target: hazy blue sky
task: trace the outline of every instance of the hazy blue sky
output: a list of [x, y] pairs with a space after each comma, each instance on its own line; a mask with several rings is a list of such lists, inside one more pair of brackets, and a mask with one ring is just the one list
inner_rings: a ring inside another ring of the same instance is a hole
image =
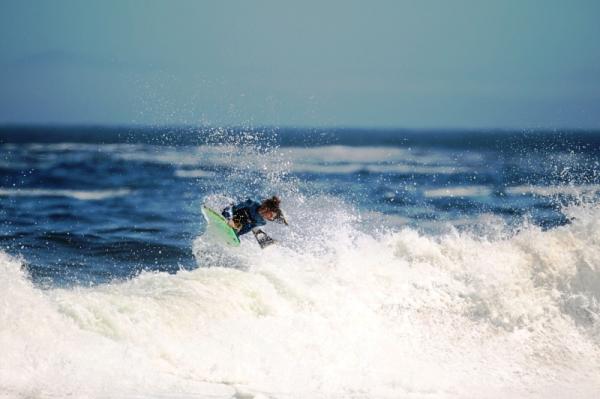
[[48, 1], [0, 0], [0, 123], [30, 123], [175, 124], [313, 126], [562, 128], [600, 128], [600, 1], [506, 1], [349, 1], [345, 0], [315, 1]]

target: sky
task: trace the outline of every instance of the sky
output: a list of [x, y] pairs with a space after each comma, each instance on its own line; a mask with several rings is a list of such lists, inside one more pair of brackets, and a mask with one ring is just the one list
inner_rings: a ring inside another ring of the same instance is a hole
[[108, 0], [100, 1], [0, 0], [0, 124], [206, 125], [211, 126], [335, 127], [515, 129], [600, 129], [600, 0], [515, 0], [495, 1], [473, 0], [358, 1], [346, 0], [312, 1], [151, 1]]

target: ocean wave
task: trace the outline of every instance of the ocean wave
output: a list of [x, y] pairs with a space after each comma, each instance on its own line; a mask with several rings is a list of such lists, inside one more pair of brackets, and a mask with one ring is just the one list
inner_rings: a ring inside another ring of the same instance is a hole
[[201, 169], [190, 169], [192, 170], [184, 169], [177, 169], [175, 172], [175, 176], [183, 178], [212, 178], [216, 176], [216, 173], [212, 171], [209, 171]]
[[24, 162], [4, 161], [0, 160], [0, 169], [17, 171], [27, 169], [28, 165], [28, 164]]
[[507, 187], [505, 190], [506, 193], [514, 195], [523, 195], [527, 194], [550, 197], [560, 195], [565, 195], [578, 196], [600, 193], [600, 185], [558, 185], [550, 186], [528, 185], [517, 186]]
[[190, 147], [176, 147], [143, 145], [138, 145], [134, 147], [123, 147], [109, 152], [114, 158], [129, 161], [133, 161], [153, 163], [169, 165], [190, 166], [210, 165], [213, 166], [230, 166], [233, 157], [239, 156], [243, 157], [237, 162], [247, 161], [251, 161], [255, 158], [253, 155], [256, 151], [252, 147], [245, 151], [238, 146], [228, 145], [222, 145], [216, 146], [210, 145], [206, 145]]
[[[229, 168], [233, 165], [243, 165], [247, 168], [258, 170], [265, 168], [264, 150], [268, 153], [269, 164], [272, 168], [273, 158], [290, 172], [299, 173], [355, 173], [362, 170], [378, 173], [456, 174], [472, 171], [471, 167], [457, 165], [456, 159], [449, 153], [442, 152], [434, 153], [426, 152], [422, 153], [408, 149], [388, 147], [364, 147], [356, 148], [348, 146], [327, 146], [307, 148], [294, 147], [261, 149], [228, 145], [217, 146], [203, 145], [195, 147], [158, 147], [148, 146], [122, 147], [108, 151], [113, 157], [126, 160], [193, 167], [198, 166], [223, 167]], [[481, 156], [477, 154], [464, 154], [461, 159], [462, 163], [480, 161]]]
[[431, 174], [453, 174], [466, 173], [472, 170], [471, 168], [454, 166], [429, 166], [405, 164], [401, 163], [389, 164], [369, 164], [353, 163], [331, 164], [322, 164], [297, 162], [290, 166], [290, 172], [295, 173], [333, 174], [352, 174], [362, 172], [372, 173], [409, 174], [422, 174], [426, 175]]
[[[309, 148], [289, 148], [281, 149], [282, 158], [286, 159], [290, 166], [290, 172], [297, 173], [342, 174], [357, 173], [363, 171], [373, 173], [421, 174], [450, 174], [467, 173], [473, 169], [470, 167], [457, 165], [455, 160], [450, 153], [441, 152], [435, 153], [414, 151], [407, 148], [373, 147], [324, 146]], [[475, 162], [480, 158], [473, 154], [465, 156]]]
[[[307, 147], [286, 147], [278, 150], [288, 159], [293, 162], [305, 162], [322, 163], [329, 162], [333, 163], [340, 162], [381, 163], [401, 161], [425, 165], [452, 164], [456, 163], [456, 159], [452, 152], [448, 151], [422, 151], [405, 147], [365, 146], [356, 147], [352, 146], [336, 145], [327, 145], [329, 146]], [[482, 155], [475, 153], [466, 153], [461, 155], [461, 162], [482, 162]]]
[[175, 168], [174, 175], [181, 178], [209, 178], [215, 176], [209, 170], [226, 170], [228, 174], [269, 171], [273, 174], [280, 176], [289, 173], [312, 173], [321, 175], [367, 173], [425, 175], [450, 175], [473, 172], [473, 167], [469, 163], [481, 162], [481, 154], [462, 154], [460, 165], [452, 153], [445, 151], [433, 152], [394, 147], [381, 147], [324, 146], [307, 148], [295, 147], [264, 147], [229, 145], [206, 145], [181, 147], [144, 144], [107, 144], [101, 145], [81, 143], [33, 143], [7, 149], [15, 154], [15, 159], [10, 162], [16, 165], [18, 160], [33, 155], [34, 159], [28, 164], [20, 162], [19, 167], [11, 166], [11, 170], [22, 170], [30, 168], [48, 171], [61, 165], [65, 158], [64, 154], [69, 153], [70, 159], [76, 161], [92, 156], [101, 155], [102, 159], [162, 165], [167, 165]]
[[130, 194], [131, 190], [125, 188], [108, 190], [92, 190], [88, 191], [78, 190], [56, 189], [6, 189], [0, 188], [0, 196], [19, 197], [19, 196], [38, 197], [67, 197], [85, 201], [98, 200], [126, 196]]
[[386, 173], [410, 174], [439, 175], [446, 174], [448, 175], [472, 172], [473, 168], [461, 166], [442, 165], [438, 166], [430, 165], [417, 165], [397, 163], [396, 164], [382, 165], [370, 165], [366, 168], [371, 172]]
[[547, 231], [526, 224], [517, 233], [481, 236], [457, 230], [440, 236], [427, 235], [407, 227], [396, 231], [362, 232], [353, 227], [353, 217], [345, 210], [330, 213], [309, 231], [303, 227], [311, 215], [289, 215], [299, 227], [279, 236], [281, 244], [262, 251], [247, 236], [238, 250], [217, 249], [199, 236], [193, 249], [208, 262], [207, 253], [219, 254], [201, 268], [172, 275], [164, 273], [144, 273], [130, 280], [91, 287], [39, 290], [28, 279], [19, 260], [0, 252], [0, 323], [4, 362], [0, 362], [0, 391], [26, 396], [41, 392], [53, 395], [121, 396], [129, 391], [150, 396], [166, 392], [193, 392], [220, 397], [265, 395], [271, 397], [316, 397], [349, 396], [358, 392], [367, 397], [506, 397], [507, 391], [514, 397], [593, 397], [600, 387], [600, 208], [582, 205], [565, 210], [573, 218], [570, 224]]
[[485, 186], [457, 186], [455, 187], [446, 187], [442, 188], [430, 189], [423, 190], [423, 195], [428, 198], [459, 197], [484, 197], [488, 196], [493, 192], [492, 188]]

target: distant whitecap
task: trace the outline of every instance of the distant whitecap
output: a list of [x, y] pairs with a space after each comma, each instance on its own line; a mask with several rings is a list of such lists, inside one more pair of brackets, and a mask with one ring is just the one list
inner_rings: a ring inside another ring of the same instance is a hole
[[78, 190], [46, 189], [0, 189], [0, 196], [17, 196], [40, 197], [68, 197], [80, 200], [103, 200], [109, 198], [126, 196], [130, 194], [131, 190], [127, 189], [105, 190], [94, 190], [86, 191]]

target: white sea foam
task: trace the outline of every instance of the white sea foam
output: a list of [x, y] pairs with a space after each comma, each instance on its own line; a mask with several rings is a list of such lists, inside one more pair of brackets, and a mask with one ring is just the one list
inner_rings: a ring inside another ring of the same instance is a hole
[[175, 176], [183, 178], [212, 178], [216, 176], [216, 173], [212, 171], [209, 171], [201, 169], [193, 169], [189, 170], [185, 169], [179, 169], [175, 171]]
[[369, 165], [367, 169], [372, 172], [387, 173], [416, 174], [453, 174], [466, 173], [472, 171], [472, 168], [446, 165], [447, 166], [419, 165], [396, 163], [395, 164], [391, 164]]
[[[400, 160], [426, 165], [433, 165], [455, 163], [456, 161], [451, 152], [441, 151], [420, 151], [402, 147], [376, 146], [362, 146], [358, 147], [338, 145], [333, 145], [329, 146], [305, 147], [287, 147], [280, 150], [289, 159], [295, 162], [347, 162], [370, 163], [395, 162]], [[467, 154], [461, 154], [461, 161], [480, 162], [482, 158], [481, 154], [472, 153]]]
[[431, 189], [427, 189], [423, 191], [423, 195], [428, 198], [456, 197], [482, 197], [489, 196], [492, 192], [492, 188], [485, 186], [457, 186], [455, 187], [450, 187]]
[[600, 210], [595, 207], [579, 207], [568, 210], [572, 223], [546, 232], [532, 226], [524, 226], [517, 234], [484, 237], [455, 232], [441, 236], [428, 236], [407, 228], [387, 233], [362, 233], [352, 227], [356, 216], [337, 204], [330, 209], [322, 197], [317, 202], [327, 208], [325, 214], [312, 215], [306, 209], [315, 209], [311, 199], [295, 199], [290, 229], [272, 230], [281, 244], [261, 251], [250, 237], [243, 236], [243, 246], [234, 250], [215, 251], [199, 236], [194, 250], [205, 263], [212, 259], [201, 252], [213, 250], [212, 265], [175, 274], [145, 273], [128, 281], [86, 288], [40, 290], [32, 285], [21, 268], [21, 261], [0, 252], [0, 390], [6, 397], [157, 397], [164, 394], [232, 398], [231, 397], [305, 398], [305, 397], [454, 398], [595, 398], [600, 389]]
[[539, 196], [546, 196], [550, 197], [560, 195], [566, 195], [579, 196], [600, 193], [600, 185], [563, 185], [547, 186], [525, 185], [521, 185], [519, 186], [507, 187], [505, 190], [508, 194], [517, 195], [533, 194]]
[[53, 189], [0, 189], [0, 196], [17, 196], [40, 197], [44, 196], [46, 197], [50, 196], [59, 197], [69, 197], [84, 201], [89, 200], [101, 200], [109, 198], [126, 196], [130, 194], [131, 190], [122, 188], [121, 189], [105, 190], [91, 190], [87, 191], [81, 190]]
[[400, 159], [408, 159], [413, 158], [412, 153], [407, 149], [395, 147], [356, 147], [336, 145], [331, 146], [305, 147], [295, 147], [285, 148], [281, 150], [287, 157], [295, 162], [304, 162], [308, 161], [317, 162], [352, 162], [369, 163], [390, 161]]

